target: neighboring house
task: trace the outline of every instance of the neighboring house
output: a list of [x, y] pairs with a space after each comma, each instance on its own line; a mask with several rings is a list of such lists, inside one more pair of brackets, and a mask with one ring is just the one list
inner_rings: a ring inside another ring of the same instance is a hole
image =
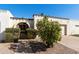
[[[29, 19], [30, 18], [22, 18], [14, 17], [11, 13], [10, 11], [6, 10], [0, 10], [0, 40], [4, 39], [4, 32], [6, 28], [17, 28], [24, 27], [37, 29], [36, 24], [38, 23], [36, 22], [42, 20], [44, 16], [45, 16], [47, 15], [39, 14], [35, 14], [34, 13], [33, 18]], [[66, 18], [59, 17], [51, 16], [47, 16], [49, 21], [58, 21], [61, 25], [61, 31], [62, 35], [72, 35], [79, 34], [79, 21], [75, 21], [74, 19], [74, 21], [70, 19]]]

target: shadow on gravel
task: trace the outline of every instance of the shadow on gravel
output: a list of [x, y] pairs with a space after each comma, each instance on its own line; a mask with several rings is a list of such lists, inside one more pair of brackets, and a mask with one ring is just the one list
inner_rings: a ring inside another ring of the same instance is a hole
[[26, 42], [26, 44], [22, 43], [18, 44], [14, 44], [10, 46], [10, 49], [13, 49], [14, 51], [15, 52], [23, 53], [21, 52], [28, 53], [34, 53], [42, 51], [46, 51], [47, 49], [45, 44], [41, 42], [31, 42], [27, 44]]

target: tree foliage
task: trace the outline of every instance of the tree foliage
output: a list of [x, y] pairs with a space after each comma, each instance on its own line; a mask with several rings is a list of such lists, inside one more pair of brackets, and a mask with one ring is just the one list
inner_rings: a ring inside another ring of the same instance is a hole
[[60, 34], [61, 30], [60, 25], [58, 22], [55, 21], [51, 22], [53, 21], [48, 21], [48, 18], [46, 17], [44, 17], [43, 20], [38, 21], [37, 24], [38, 34], [45, 43], [46, 41], [46, 43], [48, 47], [53, 46], [53, 43], [59, 41], [61, 37], [61, 32]]

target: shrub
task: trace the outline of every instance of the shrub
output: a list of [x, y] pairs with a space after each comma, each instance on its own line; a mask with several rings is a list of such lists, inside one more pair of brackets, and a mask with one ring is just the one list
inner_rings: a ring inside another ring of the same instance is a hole
[[27, 32], [26, 31], [24, 32], [20, 32], [20, 39], [26, 39], [27, 37]]
[[5, 33], [12, 33], [13, 28], [6, 28]]
[[25, 30], [27, 31], [26, 35], [27, 33], [27, 39], [34, 39], [36, 37], [37, 33], [38, 32], [34, 29], [29, 28]]
[[[13, 42], [14, 40], [14, 42], [17, 41], [20, 35], [20, 29], [18, 28], [6, 28], [5, 33], [5, 42]], [[15, 39], [16, 39], [17, 40], [15, 40]]]
[[46, 41], [47, 47], [53, 46], [53, 42], [54, 43], [60, 40], [61, 35], [60, 32], [61, 31], [60, 24], [57, 22], [55, 21], [51, 22], [53, 21], [48, 21], [48, 18], [46, 17], [44, 17], [43, 20], [40, 21], [39, 20], [37, 24], [38, 34], [45, 43]]
[[5, 33], [5, 42], [13, 42], [13, 38], [11, 37], [13, 37], [11, 33]]
[[18, 28], [6, 28], [5, 32], [8, 33], [14, 33], [12, 32], [16, 33], [20, 32], [20, 29]]

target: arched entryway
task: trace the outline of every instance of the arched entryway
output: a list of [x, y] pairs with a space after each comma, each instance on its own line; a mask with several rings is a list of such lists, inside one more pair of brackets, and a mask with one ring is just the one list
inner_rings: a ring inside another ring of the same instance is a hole
[[20, 30], [20, 39], [26, 39], [26, 35], [27, 33], [26, 29], [30, 27], [29, 26], [26, 22], [20, 22], [20, 24], [19, 22], [17, 26], [20, 28], [21, 32]]
[[20, 22], [18, 25], [18, 27], [22, 30], [26, 30], [24, 29], [29, 28], [28, 24], [24, 22]]

